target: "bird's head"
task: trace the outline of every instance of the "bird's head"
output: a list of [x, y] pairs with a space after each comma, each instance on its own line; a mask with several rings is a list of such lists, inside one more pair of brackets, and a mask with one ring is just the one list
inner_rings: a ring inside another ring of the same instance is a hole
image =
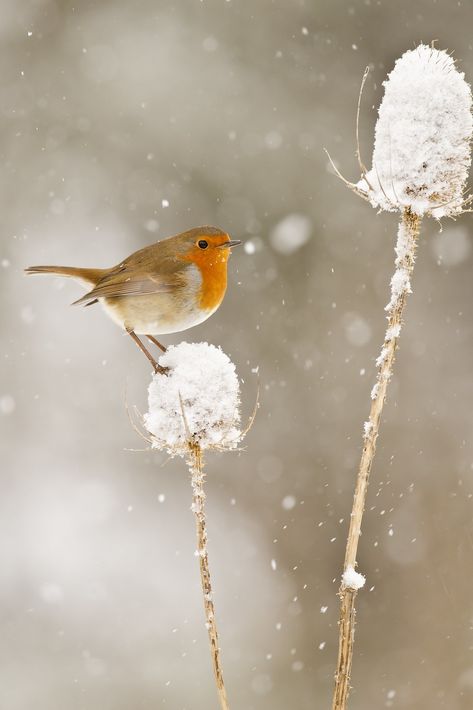
[[175, 243], [175, 253], [177, 258], [193, 263], [202, 268], [210, 268], [215, 265], [226, 263], [231, 252], [231, 248], [240, 244], [241, 240], [231, 240], [229, 235], [221, 229], [211, 226], [204, 226], [195, 228], [171, 238]]

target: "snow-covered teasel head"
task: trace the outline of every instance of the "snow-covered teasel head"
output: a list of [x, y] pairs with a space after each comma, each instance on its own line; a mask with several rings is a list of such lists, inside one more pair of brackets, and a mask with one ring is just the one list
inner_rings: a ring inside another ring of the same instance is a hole
[[152, 447], [166, 450], [171, 454], [187, 455], [190, 445], [199, 445], [200, 449], [235, 449], [243, 435], [240, 426], [240, 386], [234, 365], [226, 354], [219, 348], [207, 343], [191, 343], [183, 342], [175, 346], [170, 346], [159, 360], [159, 364], [167, 370], [167, 374], [155, 373], [148, 389], [148, 411], [144, 416], [144, 424], [150, 435]]
[[463, 196], [471, 160], [470, 142], [472, 137], [471, 90], [448, 53], [422, 44], [403, 54], [384, 83], [385, 91], [376, 125], [372, 168], [356, 185], [357, 191], [365, 194], [373, 206], [388, 211], [403, 211], [407, 209], [420, 216], [429, 215], [438, 218], [445, 216], [453, 217], [461, 212], [464, 206]]

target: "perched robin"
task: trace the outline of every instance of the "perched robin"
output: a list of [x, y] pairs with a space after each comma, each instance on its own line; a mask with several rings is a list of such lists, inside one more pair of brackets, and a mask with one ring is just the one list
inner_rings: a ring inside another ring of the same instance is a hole
[[110, 317], [128, 333], [152, 364], [156, 371], [163, 371], [138, 336], [142, 334], [165, 352], [165, 347], [153, 336], [179, 332], [201, 323], [216, 311], [223, 299], [227, 285], [227, 265], [231, 248], [242, 243], [238, 240], [231, 240], [227, 233], [216, 227], [202, 226], [165, 239], [135, 252], [117, 265], [109, 269], [82, 268], [55, 266], [33, 266], [25, 269], [27, 274], [40, 273], [50, 273], [73, 278], [92, 289], [74, 303], [88, 306], [100, 302]]

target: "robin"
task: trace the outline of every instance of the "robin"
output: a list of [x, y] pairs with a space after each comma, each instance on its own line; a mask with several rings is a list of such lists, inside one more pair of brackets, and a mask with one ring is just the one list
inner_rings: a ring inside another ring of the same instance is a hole
[[214, 226], [201, 226], [162, 240], [133, 253], [116, 266], [106, 269], [53, 266], [33, 266], [24, 270], [27, 274], [50, 273], [73, 278], [91, 290], [73, 303], [88, 306], [100, 302], [109, 316], [128, 333], [152, 364], [156, 372], [164, 372], [138, 336], [144, 335], [164, 352], [166, 348], [153, 336], [180, 332], [203, 322], [218, 309], [224, 297], [227, 285], [227, 265], [231, 248], [240, 244], [240, 240], [231, 240], [227, 233]]

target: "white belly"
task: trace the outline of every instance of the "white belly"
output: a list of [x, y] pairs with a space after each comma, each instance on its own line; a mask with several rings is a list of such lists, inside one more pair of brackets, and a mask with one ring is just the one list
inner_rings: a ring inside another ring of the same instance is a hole
[[123, 328], [132, 330], [137, 334], [163, 335], [182, 331], [199, 324], [206, 320], [219, 307], [204, 310], [198, 307], [201, 278], [199, 270], [197, 268], [188, 270], [190, 278], [186, 288], [186, 298], [173, 296], [168, 293], [157, 293], [117, 298], [100, 298], [99, 300], [106, 313], [119, 325]]

